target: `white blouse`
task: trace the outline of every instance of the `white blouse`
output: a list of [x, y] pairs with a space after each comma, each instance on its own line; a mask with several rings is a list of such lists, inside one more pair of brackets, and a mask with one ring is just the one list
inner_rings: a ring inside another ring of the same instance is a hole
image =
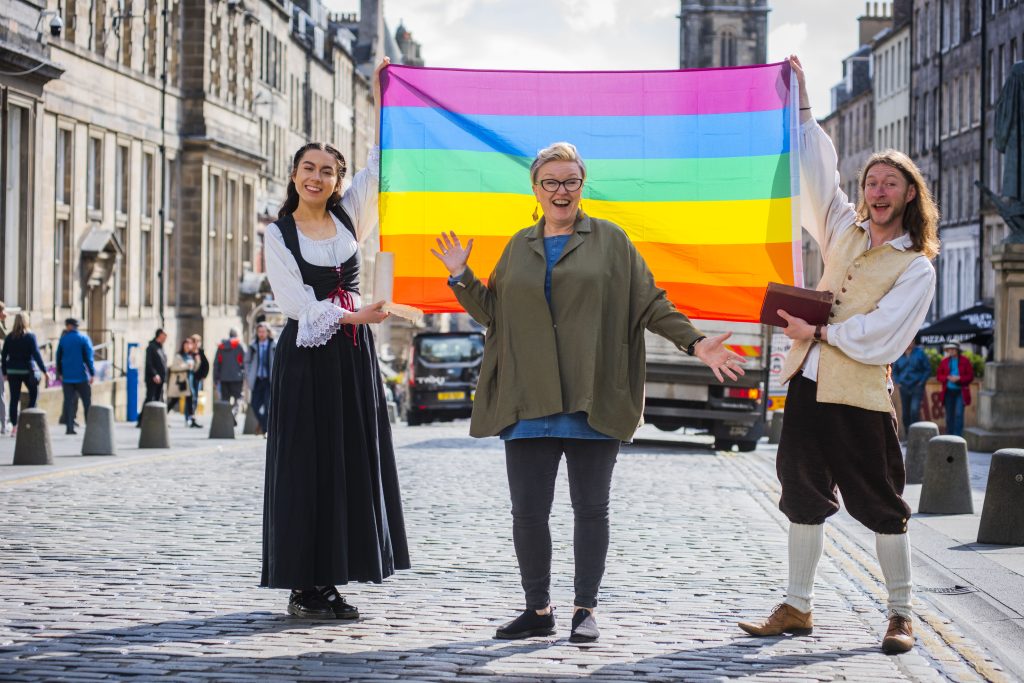
[[[298, 322], [296, 345], [302, 347], [312, 347], [325, 345], [340, 327], [346, 314], [352, 312], [341, 307], [336, 297], [317, 301], [313, 288], [304, 284], [296, 259], [286, 245], [278, 225], [274, 222], [265, 230], [265, 255], [267, 275], [276, 301], [284, 314]], [[358, 252], [359, 245], [372, 231], [378, 221], [379, 149], [374, 147], [369, 156], [366, 167], [353, 176], [351, 185], [342, 196], [341, 204], [354, 223], [357, 240], [338, 218], [331, 214], [336, 230], [335, 236], [315, 241], [297, 230], [301, 257], [311, 265], [332, 267], [342, 264]], [[353, 293], [353, 305], [357, 311], [361, 304], [359, 296]]]
[[[936, 277], [933, 265], [926, 256], [922, 255], [912, 261], [896, 281], [892, 289], [883, 296], [875, 310], [827, 326], [828, 343], [838, 347], [850, 358], [865, 364], [884, 365], [898, 360], [925, 321], [934, 294]], [[840, 188], [836, 152], [828, 136], [813, 119], [801, 124], [800, 145], [801, 223], [818, 244], [823, 255], [827, 255], [830, 245], [846, 231], [855, 229], [864, 231], [864, 251], [870, 248], [867, 222], [858, 222], [855, 208]], [[805, 360], [802, 372], [805, 378], [816, 382], [820, 350], [815, 342]], [[900, 251], [913, 247], [911, 237], [905, 233], [888, 243]]]

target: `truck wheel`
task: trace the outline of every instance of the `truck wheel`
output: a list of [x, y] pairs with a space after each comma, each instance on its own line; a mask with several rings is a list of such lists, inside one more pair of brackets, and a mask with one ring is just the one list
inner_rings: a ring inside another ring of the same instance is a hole
[[741, 452], [751, 452], [755, 450], [757, 446], [757, 441], [738, 441], [737, 444], [738, 450]]
[[716, 438], [714, 444], [714, 448], [718, 450], [730, 452], [735, 444], [737, 443], [734, 441], [723, 439]]
[[678, 430], [682, 426], [674, 423], [660, 422], [652, 422], [653, 426], [655, 426], [658, 430], [666, 432], [673, 432]]
[[407, 409], [406, 421], [408, 426], [416, 426], [422, 423], [420, 416], [414, 411]]

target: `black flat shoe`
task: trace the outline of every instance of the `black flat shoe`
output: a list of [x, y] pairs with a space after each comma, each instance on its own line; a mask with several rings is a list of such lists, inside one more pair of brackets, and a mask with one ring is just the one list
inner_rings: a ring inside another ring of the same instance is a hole
[[336, 619], [334, 611], [322, 596], [316, 589], [307, 589], [305, 590], [292, 590], [287, 610], [290, 615], [305, 619]]
[[573, 643], [580, 643], [593, 642], [597, 640], [599, 636], [599, 631], [593, 613], [587, 609], [578, 609], [574, 614], [572, 620], [571, 634], [569, 640]]
[[534, 609], [528, 609], [524, 611], [515, 619], [498, 628], [495, 635], [495, 639], [511, 640], [532, 637], [553, 635], [555, 631], [555, 624], [554, 607], [547, 615], [538, 615]]
[[341, 596], [335, 586], [325, 586], [317, 589], [321, 596], [332, 610], [335, 618], [346, 620], [358, 619], [360, 615], [358, 609], [354, 606], [348, 603], [343, 596]]

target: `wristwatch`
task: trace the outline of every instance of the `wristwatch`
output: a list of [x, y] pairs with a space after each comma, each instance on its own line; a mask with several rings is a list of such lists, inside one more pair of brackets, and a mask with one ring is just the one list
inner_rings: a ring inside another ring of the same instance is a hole
[[819, 324], [815, 326], [813, 337], [815, 341], [820, 341], [822, 340], [821, 334], [823, 325]]
[[686, 347], [685, 351], [688, 355], [693, 356], [695, 352], [695, 348], [696, 344], [702, 340], [706, 339], [706, 336], [700, 336], [692, 342]]

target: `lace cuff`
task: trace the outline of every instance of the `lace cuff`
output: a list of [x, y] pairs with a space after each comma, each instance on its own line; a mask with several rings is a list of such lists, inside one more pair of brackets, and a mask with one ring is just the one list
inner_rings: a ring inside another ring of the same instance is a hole
[[339, 329], [346, 311], [329, 300], [312, 302], [299, 317], [296, 344], [299, 347], [315, 347], [325, 345]]

